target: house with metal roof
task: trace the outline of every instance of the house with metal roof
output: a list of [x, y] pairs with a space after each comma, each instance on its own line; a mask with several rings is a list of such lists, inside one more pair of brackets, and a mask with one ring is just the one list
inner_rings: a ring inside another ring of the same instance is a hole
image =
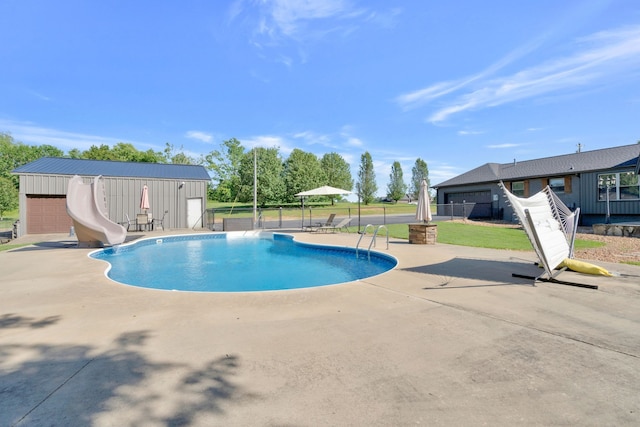
[[80, 175], [88, 184], [95, 176], [102, 176], [106, 194], [107, 216], [111, 221], [124, 224], [129, 220], [135, 222], [136, 215], [142, 212], [140, 208], [142, 189], [146, 184], [150, 207], [148, 211], [154, 218], [163, 220], [162, 225], [166, 228], [197, 228], [203, 226], [203, 213], [206, 209], [207, 193], [210, 177], [204, 166], [171, 164], [107, 161], [44, 157], [15, 169], [11, 172], [19, 176], [19, 202], [20, 220], [19, 235], [69, 232], [73, 223], [66, 210], [66, 194], [69, 180], [75, 175]]
[[501, 181], [514, 194], [521, 197], [528, 197], [549, 186], [569, 208], [581, 208], [581, 225], [590, 225], [604, 222], [608, 219], [612, 222], [640, 221], [640, 144], [629, 145], [589, 151], [581, 151], [570, 154], [502, 164], [488, 163], [433, 186], [437, 193], [437, 201], [440, 215], [449, 215], [448, 206], [462, 203], [471, 204], [467, 210], [469, 218], [490, 218], [506, 220], [514, 220], [513, 210], [506, 202], [499, 184]]

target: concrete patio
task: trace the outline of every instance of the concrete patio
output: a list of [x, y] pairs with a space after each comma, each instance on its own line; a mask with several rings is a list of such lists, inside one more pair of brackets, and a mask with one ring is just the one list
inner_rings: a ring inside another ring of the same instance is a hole
[[[640, 268], [626, 265], [598, 264], [622, 275], [612, 278], [563, 273], [561, 279], [597, 284], [598, 290], [543, 283], [512, 277], [511, 273], [539, 275], [533, 252], [512, 252], [443, 245], [414, 245], [392, 238], [388, 251], [380, 238], [377, 248], [400, 259], [396, 270], [368, 279], [334, 286], [278, 292], [226, 294], [158, 291], [119, 285], [104, 277], [105, 264], [87, 257], [90, 250], [76, 248], [68, 236], [55, 235], [40, 244], [0, 253], [0, 426], [26, 426], [279, 426], [538, 425], [623, 426], [640, 425]], [[299, 240], [326, 244], [355, 246], [357, 235], [293, 232]]]

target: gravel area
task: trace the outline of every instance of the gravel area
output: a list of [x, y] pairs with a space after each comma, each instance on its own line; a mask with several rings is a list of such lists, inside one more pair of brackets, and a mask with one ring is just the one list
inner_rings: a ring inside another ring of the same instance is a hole
[[598, 241], [607, 245], [597, 248], [576, 250], [574, 258], [588, 260], [595, 260], [609, 262], [636, 262], [640, 263], [640, 238], [632, 237], [625, 237], [605, 236], [582, 232], [577, 234], [578, 239]]

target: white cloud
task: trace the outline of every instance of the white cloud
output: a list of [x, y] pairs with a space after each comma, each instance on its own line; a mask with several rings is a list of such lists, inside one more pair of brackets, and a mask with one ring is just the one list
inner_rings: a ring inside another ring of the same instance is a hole
[[435, 185], [445, 181], [454, 177], [467, 170], [467, 169], [459, 167], [443, 164], [433, 165], [429, 164], [429, 177], [431, 185]]
[[[14, 139], [29, 145], [41, 145], [46, 144], [54, 146], [67, 151], [74, 148], [81, 150], [89, 149], [93, 145], [99, 146], [104, 144], [105, 145], [113, 146], [123, 140], [117, 138], [70, 132], [45, 127], [41, 127], [29, 122], [24, 122], [5, 120], [0, 120], [0, 129], [11, 134]], [[155, 146], [151, 144], [128, 141], [140, 149], [139, 147], [151, 148], [155, 150], [162, 150], [162, 147]]]
[[482, 131], [468, 131], [462, 130], [457, 132], [459, 136], [460, 135], [462, 136], [473, 135], [477, 135], [485, 133]]
[[488, 145], [487, 148], [494, 149], [512, 148], [521, 146], [521, 144], [509, 143], [504, 143], [502, 144], [498, 144]]
[[278, 148], [280, 153], [285, 157], [287, 157], [295, 147], [292, 147], [283, 137], [270, 135], [262, 135], [246, 138], [242, 138], [243, 145], [244, 145], [250, 148], [258, 147], [265, 148]]
[[294, 139], [302, 140], [306, 145], [319, 145], [331, 147], [335, 147], [331, 143], [331, 138], [329, 135], [321, 134], [311, 131], [304, 131], [293, 134]]
[[[400, 9], [392, 9], [383, 12], [373, 11], [366, 8], [355, 6], [353, 0], [258, 0], [253, 2], [238, 0], [231, 4], [227, 11], [228, 25], [238, 24], [251, 26], [250, 44], [261, 50], [279, 48], [290, 42], [295, 44], [296, 59], [301, 62], [306, 62], [309, 42], [322, 40], [333, 35], [345, 37], [357, 30], [360, 25], [376, 25], [383, 28], [391, 28], [396, 25], [396, 16], [400, 13]], [[274, 58], [268, 58], [282, 63], [289, 67], [293, 64], [294, 58], [290, 55], [276, 54]]]
[[[600, 32], [576, 41], [573, 54], [557, 58], [523, 69], [510, 75], [493, 78], [488, 77], [540, 45], [537, 41], [513, 52], [487, 69], [475, 75], [455, 81], [436, 83], [426, 88], [398, 96], [395, 101], [404, 109], [414, 108], [425, 104], [434, 99], [446, 97], [453, 94], [459, 94], [444, 102], [445, 106], [435, 111], [428, 117], [428, 121], [434, 123], [444, 121], [453, 115], [464, 111], [497, 106], [519, 100], [583, 87], [588, 84], [592, 86], [613, 83], [630, 73], [636, 73], [640, 63], [640, 25]], [[473, 90], [465, 89], [473, 84]]]
[[212, 142], [213, 138], [214, 137], [210, 134], [204, 132], [198, 131], [188, 131], [185, 136], [188, 138], [198, 140], [203, 142], [208, 143]]
[[364, 145], [363, 141], [361, 139], [354, 137], [349, 137], [346, 142], [347, 145], [353, 147], [363, 147]]
[[396, 98], [396, 102], [404, 109], [407, 110], [412, 109], [427, 103], [432, 100], [441, 97], [458, 89], [464, 86], [465, 82], [439, 82], [429, 87], [405, 94], [400, 95]]
[[372, 22], [376, 24], [382, 28], [391, 29], [395, 28], [398, 23], [398, 16], [404, 11], [400, 8], [394, 8], [383, 12], [377, 11], [373, 11], [368, 14], [366, 18], [367, 21]]
[[43, 101], [51, 101], [51, 98], [40, 93], [36, 91], [32, 90], [28, 90], [28, 93], [33, 96]]
[[487, 68], [474, 75], [452, 81], [439, 82], [425, 88], [401, 95], [396, 98], [396, 102], [405, 110], [416, 108], [433, 100], [447, 95], [464, 88], [477, 81], [479, 81], [493, 74], [534, 50], [541, 44], [542, 38], [533, 41], [511, 52], [501, 59]]
[[287, 36], [291, 36], [298, 32], [300, 27], [306, 21], [330, 18], [352, 13], [350, 5], [346, 1], [340, 0], [309, 0], [305, 1], [293, 0], [272, 0], [274, 1], [264, 3], [270, 6], [269, 15], [270, 23], [263, 21], [263, 26], [262, 31], [270, 32], [277, 31]]

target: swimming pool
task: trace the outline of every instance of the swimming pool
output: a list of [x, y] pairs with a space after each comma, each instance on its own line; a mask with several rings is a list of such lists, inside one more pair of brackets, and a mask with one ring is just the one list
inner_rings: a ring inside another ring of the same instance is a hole
[[201, 292], [248, 292], [293, 289], [323, 286], [353, 281], [377, 275], [392, 269], [397, 265], [397, 260], [392, 256], [373, 251], [367, 256], [366, 250], [360, 251], [358, 258], [353, 248], [312, 244], [296, 242], [291, 235], [266, 232], [230, 232], [205, 234], [173, 236], [141, 240], [132, 244], [103, 249], [89, 254], [93, 258], [103, 260], [111, 264], [105, 274], [114, 281], [133, 286], [166, 290]]

